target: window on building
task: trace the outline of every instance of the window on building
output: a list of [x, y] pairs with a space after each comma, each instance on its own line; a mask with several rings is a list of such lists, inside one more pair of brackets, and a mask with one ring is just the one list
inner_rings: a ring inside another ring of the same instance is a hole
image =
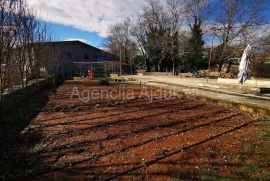
[[85, 53], [84, 56], [84, 60], [89, 60], [89, 54]]
[[67, 59], [72, 59], [72, 53], [71, 52], [67, 52], [66, 55]]

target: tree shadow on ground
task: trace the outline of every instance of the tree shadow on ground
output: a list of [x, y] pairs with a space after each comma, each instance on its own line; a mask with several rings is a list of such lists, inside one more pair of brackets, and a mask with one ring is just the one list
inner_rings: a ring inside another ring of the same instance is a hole
[[29, 127], [29, 124], [34, 117], [39, 113], [49, 100], [49, 96], [53, 93], [49, 87], [39, 92], [27, 99], [18, 103], [14, 107], [10, 108], [5, 108], [3, 105], [0, 111], [0, 168], [1, 166], [0, 174], [0, 180], [9, 180], [18, 179], [28, 175], [32, 173], [34, 168], [38, 167], [39, 160], [38, 156], [31, 153], [31, 148], [32, 150], [34, 146], [41, 138], [41, 134], [38, 130], [34, 130]]
[[[113, 164], [94, 166], [89, 166], [81, 167], [71, 166], [67, 168], [55, 170], [49, 173], [32, 178], [34, 178], [41, 181], [50, 179], [51, 180], [149, 180], [164, 180], [170, 178], [170, 180], [237, 180], [232, 176], [224, 175], [218, 171], [219, 167], [226, 166], [230, 165], [230, 163], [226, 164], [219, 163], [213, 166], [209, 172], [206, 168], [196, 169], [195, 170], [196, 166], [202, 164], [195, 162], [192, 164], [187, 163], [187, 166], [185, 163], [181, 164], [177, 163], [175, 168], [170, 162], [157, 162], [161, 164], [167, 168], [162, 170], [161, 167], [150, 170], [146, 170], [146, 167], [127, 173], [121, 175], [120, 170], [128, 166], [128, 167], [140, 164], [141, 163], [133, 162], [135, 163], [123, 164]], [[101, 172], [95, 171], [98, 167], [105, 167], [102, 169], [107, 170], [110, 166], [117, 167], [117, 171], [105, 171]], [[205, 162], [204, 165], [208, 165], [211, 163]], [[109, 179], [116, 175], [119, 175], [115, 178]], [[180, 168], [176, 166], [182, 166]]]

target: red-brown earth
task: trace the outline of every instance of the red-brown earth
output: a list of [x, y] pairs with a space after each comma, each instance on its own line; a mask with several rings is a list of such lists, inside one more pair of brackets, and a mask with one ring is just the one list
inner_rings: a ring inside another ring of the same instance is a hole
[[[96, 83], [70, 81], [63, 84], [59, 87], [55, 95], [51, 95], [45, 106], [37, 116], [31, 120], [29, 127], [25, 132], [22, 139], [30, 139], [26, 136], [32, 132], [39, 133], [40, 138], [31, 149], [32, 156], [39, 158], [39, 164], [43, 169], [28, 175], [27, 179], [40, 180], [112, 180], [196, 180], [200, 179], [208, 172], [217, 172], [225, 176], [234, 178], [243, 160], [241, 154], [244, 148], [243, 141], [258, 142], [254, 135], [254, 130], [259, 129], [259, 125], [247, 124], [256, 118], [251, 114], [244, 112], [212, 102], [177, 96], [171, 96], [163, 91], [152, 88], [145, 88], [138, 85], [120, 84], [114, 84], [107, 86]], [[246, 125], [238, 129], [233, 129], [242, 125]], [[93, 95], [88, 100], [88, 93]]]

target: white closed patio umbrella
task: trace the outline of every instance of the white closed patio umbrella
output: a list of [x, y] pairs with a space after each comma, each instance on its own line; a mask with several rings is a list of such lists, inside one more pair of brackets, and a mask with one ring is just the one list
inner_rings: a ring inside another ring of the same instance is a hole
[[251, 46], [248, 44], [243, 53], [240, 64], [239, 69], [238, 79], [240, 84], [241, 84], [241, 91], [243, 86], [243, 85], [245, 82], [248, 76], [248, 69], [251, 62], [250, 56], [251, 54]]

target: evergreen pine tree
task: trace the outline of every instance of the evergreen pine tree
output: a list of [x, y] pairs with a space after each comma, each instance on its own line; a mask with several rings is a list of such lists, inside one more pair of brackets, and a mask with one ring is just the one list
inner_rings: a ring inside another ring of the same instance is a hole
[[195, 16], [194, 18], [195, 20], [193, 25], [190, 25], [191, 34], [191, 38], [189, 39], [188, 44], [187, 53], [185, 57], [185, 70], [191, 72], [192, 72], [207, 68], [207, 62], [205, 58], [204, 59], [203, 48], [204, 44], [203, 37], [203, 33], [201, 27], [202, 22], [201, 19]]

